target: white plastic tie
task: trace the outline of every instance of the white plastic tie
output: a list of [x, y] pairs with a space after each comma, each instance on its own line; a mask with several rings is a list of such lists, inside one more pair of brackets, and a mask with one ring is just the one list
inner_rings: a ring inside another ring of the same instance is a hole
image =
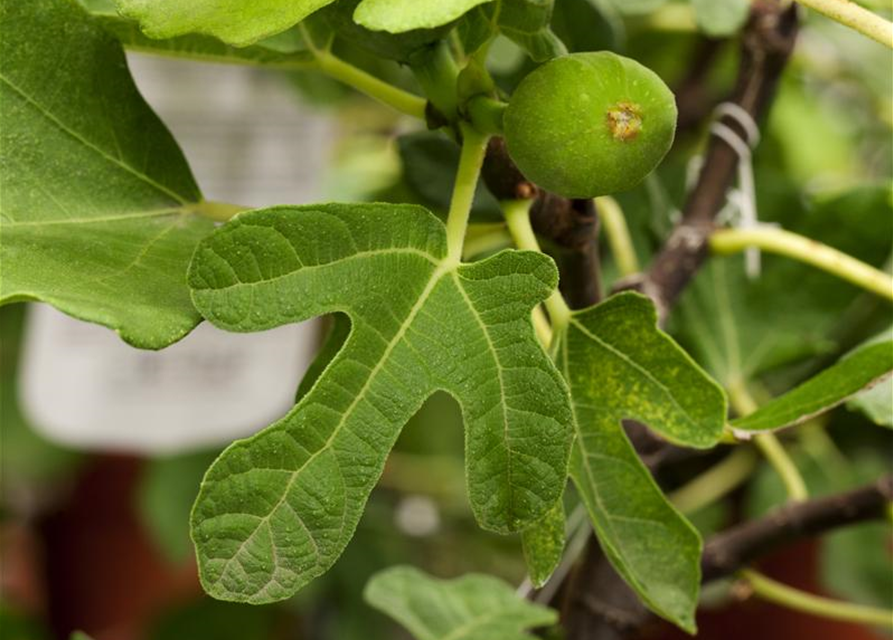
[[[710, 128], [711, 133], [726, 142], [739, 157], [738, 170], [738, 189], [731, 191], [728, 195], [729, 202], [738, 212], [737, 220], [734, 225], [742, 229], [751, 229], [760, 226], [756, 204], [755, 182], [752, 159], [752, 148], [756, 146], [761, 138], [757, 124], [748, 112], [737, 104], [726, 102], [717, 106], [714, 113], [715, 118]], [[758, 248], [748, 248], [745, 252], [745, 272], [750, 279], [759, 278], [761, 267], [761, 256]], [[740, 125], [745, 133], [746, 139], [720, 120], [723, 116], [730, 118]]]

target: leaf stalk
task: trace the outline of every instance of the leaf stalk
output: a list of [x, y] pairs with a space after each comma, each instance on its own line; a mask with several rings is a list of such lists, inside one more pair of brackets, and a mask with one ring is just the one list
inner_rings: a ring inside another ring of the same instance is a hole
[[746, 569], [741, 571], [740, 575], [750, 587], [755, 595], [767, 601], [798, 611], [829, 619], [875, 626], [893, 628], [893, 611], [874, 607], [843, 602], [810, 594], [773, 580], [755, 571]]
[[466, 123], [461, 123], [460, 127], [463, 137], [460, 160], [452, 195], [446, 227], [447, 231], [448, 253], [449, 258], [457, 263], [461, 260], [465, 237], [474, 196], [487, 147], [489, 136], [479, 132]]
[[852, 283], [893, 302], [893, 279], [887, 274], [861, 261], [824, 244], [785, 230], [771, 227], [759, 227], [746, 229], [725, 229], [714, 232], [710, 237], [709, 245], [712, 252], [721, 255], [732, 254], [753, 247], [795, 259], [825, 271]]
[[[532, 205], [532, 200], [502, 201], [503, 210], [510, 233], [519, 249], [538, 252], [542, 252], [530, 222], [529, 212]], [[571, 311], [560, 292], [556, 289], [545, 302], [552, 325], [553, 335], [560, 333], [568, 326], [571, 316]]]

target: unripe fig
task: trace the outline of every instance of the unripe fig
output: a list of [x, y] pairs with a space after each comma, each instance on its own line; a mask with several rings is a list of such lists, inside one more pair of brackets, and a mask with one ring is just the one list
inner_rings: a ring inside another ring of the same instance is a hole
[[673, 94], [655, 73], [633, 60], [608, 52], [588, 52], [568, 55], [551, 60], [528, 75], [515, 90], [504, 115], [504, 132], [509, 154], [527, 178], [547, 190], [566, 197], [587, 198], [628, 190], [643, 180], [660, 162], [671, 147], [675, 132], [677, 111]]

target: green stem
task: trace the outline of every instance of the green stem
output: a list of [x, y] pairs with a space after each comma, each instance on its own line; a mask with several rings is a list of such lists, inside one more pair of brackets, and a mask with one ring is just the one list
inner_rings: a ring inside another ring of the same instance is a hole
[[796, 466], [775, 434], [767, 432], [754, 436], [754, 442], [782, 479], [787, 491], [790, 501], [803, 501], [809, 498], [808, 490], [804, 481]]
[[468, 119], [477, 130], [493, 135], [501, 135], [503, 131], [503, 116], [508, 104], [483, 95], [479, 95], [472, 98], [468, 101], [465, 108]]
[[462, 252], [471, 209], [478, 180], [486, 151], [489, 136], [477, 131], [469, 125], [462, 123], [460, 127], [463, 137], [461, 153], [446, 226], [449, 258], [457, 263], [461, 260]]
[[457, 84], [459, 71], [449, 47], [447, 41], [440, 41], [435, 46], [421, 50], [412, 55], [409, 64], [423, 91], [433, 105], [448, 122], [456, 121], [458, 109]]
[[249, 209], [249, 207], [213, 201], [201, 201], [189, 207], [190, 211], [196, 214], [209, 219], [221, 222], [225, 222], [231, 219], [236, 215], [241, 212]]
[[[540, 252], [542, 252], [530, 222], [529, 213], [532, 204], [531, 200], [502, 201], [503, 212], [511, 235], [519, 249]], [[545, 302], [552, 324], [553, 334], [561, 332], [570, 323], [571, 311], [560, 292], [556, 289]]]
[[735, 253], [750, 247], [755, 247], [802, 261], [846, 280], [893, 302], [893, 279], [887, 274], [831, 247], [785, 230], [768, 227], [749, 229], [725, 229], [714, 232], [710, 239], [710, 247], [713, 252], [722, 255]]
[[596, 207], [610, 246], [613, 257], [622, 276], [626, 276], [638, 273], [640, 269], [623, 211], [615, 199], [607, 196], [596, 198]]
[[887, 46], [893, 49], [893, 23], [865, 8], [849, 0], [797, 0], [802, 5], [808, 7]]
[[315, 54], [318, 68], [329, 76], [350, 86], [374, 99], [403, 113], [422, 120], [425, 120], [426, 101], [422, 98], [398, 88], [356, 67], [345, 62], [331, 53], [317, 50]]
[[[764, 456], [780, 477], [786, 489], [790, 501], [801, 501], [808, 498], [808, 492], [805, 482], [796, 466], [774, 433], [766, 432], [754, 436], [753, 440]], [[757, 410], [757, 404], [747, 389], [743, 381], [734, 381], [728, 384], [729, 399], [735, 411], [741, 416], [745, 416]]]
[[842, 602], [810, 594], [780, 583], [752, 570], [743, 570], [739, 573], [752, 589], [755, 595], [767, 601], [795, 610], [824, 618], [848, 622], [893, 628], [893, 611], [879, 608]]
[[678, 489], [669, 496], [672, 503], [683, 513], [689, 514], [693, 513], [723, 497], [747, 480], [756, 465], [757, 457], [752, 449], [748, 447], [738, 447], [723, 460]]

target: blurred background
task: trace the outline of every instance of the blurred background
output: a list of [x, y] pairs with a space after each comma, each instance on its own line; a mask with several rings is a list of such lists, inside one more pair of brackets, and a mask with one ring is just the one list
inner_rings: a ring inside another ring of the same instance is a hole
[[[10, 640], [63, 638], [80, 628], [97, 640], [374, 640], [406, 637], [395, 625], [363, 603], [361, 590], [373, 572], [404, 562], [446, 577], [473, 571], [491, 573], [519, 585], [525, 574], [518, 538], [491, 535], [477, 528], [465, 497], [461, 424], [455, 403], [445, 395], [432, 397], [403, 432], [350, 546], [332, 570], [286, 603], [260, 607], [221, 603], [201, 595], [188, 533], [188, 514], [204, 470], [227, 443], [263, 428], [291, 408], [296, 388], [327, 330], [328, 319], [251, 335], [230, 335], [204, 325], [175, 346], [159, 353], [134, 351], [105, 329], [76, 322], [47, 307], [15, 305], [0, 309], [0, 375], [2, 410], [0, 522], [0, 637]], [[178, 139], [207, 198], [254, 207], [287, 203], [373, 200], [419, 202], [441, 213], [446, 208], [458, 152], [452, 143], [318, 75], [281, 73], [130, 55], [131, 69], [143, 94]], [[809, 17], [767, 123], [754, 165], [759, 215], [888, 267], [893, 224], [890, 178], [893, 165], [893, 53], [821, 17]], [[724, 384], [741, 377], [757, 381], [768, 393], [784, 389], [890, 323], [889, 311], [845, 285], [764, 256], [761, 278], [746, 279], [741, 256], [719, 260], [701, 275], [671, 321], [676, 337]], [[738, 53], [735, 40], [711, 39], [698, 32], [681, 3], [641, 16], [624, 15], [600, 0], [557, 0], [554, 29], [572, 50], [616, 49], [656, 70], [675, 91], [680, 103], [680, 131], [674, 153], [639, 189], [617, 196], [631, 228], [639, 259], [645, 265], [678, 214], [692, 160], [702, 148], [710, 112], [734, 84]], [[893, 600], [890, 526], [868, 523], [770, 557], [761, 569], [786, 583], [818, 593], [888, 608]], [[891, 468], [892, 432], [874, 428], [871, 412], [841, 408], [799, 432], [791, 446], [815, 496], [857, 485]], [[731, 640], [735, 638], [857, 640], [881, 637], [867, 628], [816, 619], [752, 601], [725, 582], [706, 590], [700, 638]], [[784, 500], [784, 491], [770, 469], [757, 462], [751, 481], [724, 501], [691, 515], [705, 534], [767, 511]], [[500, 38], [493, 51], [493, 74], [508, 91], [532, 65], [517, 46]], [[483, 236], [500, 220], [494, 199], [481, 190], [473, 214]], [[733, 313], [738, 332], [709, 324], [696, 333], [689, 328], [711, 308], [723, 305]], [[412, 90], [412, 77], [395, 64], [383, 63], [368, 70]], [[867, 405], [883, 407], [893, 396], [889, 385], [880, 385]], [[340, 56], [368, 68], [370, 61], [342, 42]], [[717, 458], [708, 458], [679, 473], [678, 486]], [[607, 286], [616, 275], [610, 259], [602, 266]], [[685, 637], [666, 628], [656, 638]]]

